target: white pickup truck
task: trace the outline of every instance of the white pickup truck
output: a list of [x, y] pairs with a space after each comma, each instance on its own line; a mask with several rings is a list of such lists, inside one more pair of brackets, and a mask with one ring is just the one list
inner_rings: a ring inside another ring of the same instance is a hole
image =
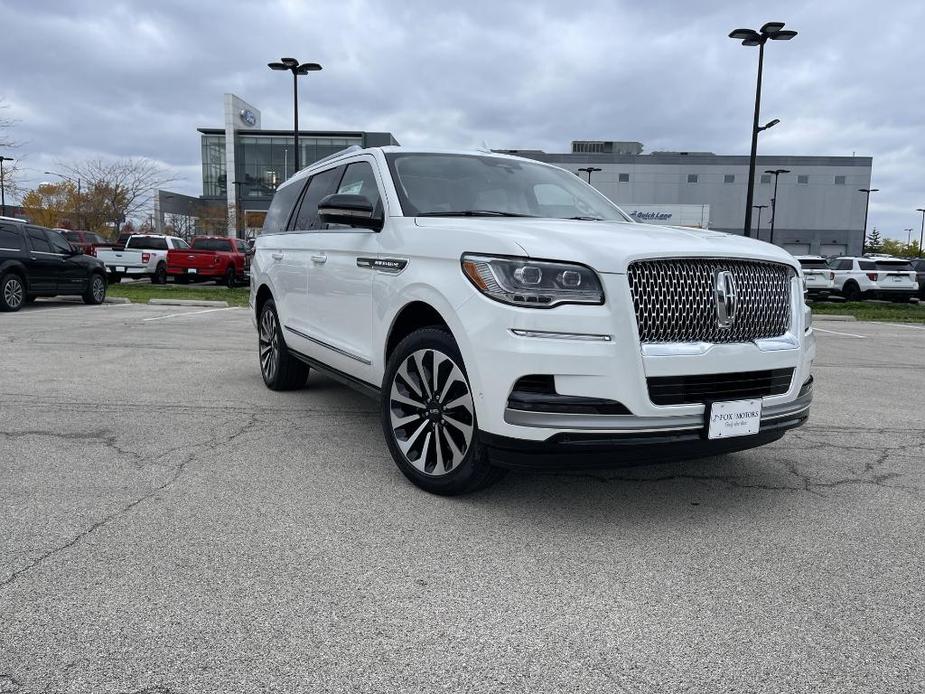
[[123, 248], [98, 248], [95, 256], [105, 264], [110, 283], [119, 283], [124, 276], [134, 277], [149, 276], [153, 284], [165, 284], [167, 280], [167, 250], [189, 248], [189, 244], [179, 237], [147, 234], [137, 234], [129, 237]]

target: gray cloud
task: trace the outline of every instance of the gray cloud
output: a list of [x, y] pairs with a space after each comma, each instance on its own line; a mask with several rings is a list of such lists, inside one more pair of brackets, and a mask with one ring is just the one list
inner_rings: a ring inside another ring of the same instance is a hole
[[233, 90], [262, 109], [265, 127], [289, 127], [291, 115], [289, 82], [264, 64], [284, 54], [321, 62], [326, 69], [303, 80], [301, 106], [303, 128], [390, 130], [407, 145], [521, 147], [563, 151], [572, 138], [638, 139], [650, 150], [667, 148], [736, 153], [747, 152], [757, 54], [725, 37], [730, 29], [779, 18], [801, 32], [793, 42], [768, 46], [762, 116], [783, 121], [761, 139], [762, 153], [864, 155], [874, 156], [873, 186], [883, 189], [871, 200], [871, 223], [890, 235], [905, 238], [904, 228], [920, 224], [914, 209], [925, 205], [925, 193], [917, 173], [925, 168], [925, 134], [921, 114], [925, 90], [918, 74], [925, 58], [917, 33], [925, 20], [925, 7], [909, 0], [873, 5], [854, 0], [833, 3], [768, 2], [619, 2], [539, 0], [529, 3], [477, 0], [467, 2], [279, 1], [270, 3], [217, 1], [103, 2], [0, 0], [0, 19], [5, 39], [0, 45], [0, 95], [20, 122], [16, 132], [27, 182], [37, 183], [55, 162], [89, 156], [147, 156], [163, 162], [185, 179], [178, 187], [193, 194], [200, 191], [198, 126], [221, 126], [222, 92]]

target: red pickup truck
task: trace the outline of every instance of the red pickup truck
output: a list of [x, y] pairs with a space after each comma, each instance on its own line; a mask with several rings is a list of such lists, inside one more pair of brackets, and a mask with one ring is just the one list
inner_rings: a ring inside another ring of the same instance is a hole
[[80, 230], [55, 229], [60, 232], [71, 245], [82, 250], [85, 255], [96, 255], [95, 249], [100, 246], [104, 246], [111, 245], [101, 236], [93, 232]]
[[169, 250], [167, 254], [167, 275], [174, 277], [176, 282], [186, 283], [192, 280], [204, 281], [215, 280], [231, 287], [240, 282], [246, 281], [249, 276], [251, 258], [253, 253], [245, 241], [236, 238], [213, 236], [199, 236], [192, 239], [190, 248]]

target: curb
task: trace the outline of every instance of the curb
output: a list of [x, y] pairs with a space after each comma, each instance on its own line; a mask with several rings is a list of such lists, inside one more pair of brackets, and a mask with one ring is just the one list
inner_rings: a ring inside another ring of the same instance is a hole
[[852, 315], [822, 314], [818, 314], [814, 313], [812, 317], [814, 322], [824, 321], [843, 322], [855, 322], [859, 319]]
[[[48, 297], [57, 302], [74, 303], [83, 303], [82, 297], [66, 296], [59, 296], [57, 297]], [[128, 304], [132, 302], [128, 298], [120, 297], [107, 297], [103, 300], [105, 304]]]
[[179, 306], [210, 307], [223, 308], [229, 308], [227, 301], [200, 300], [168, 299], [159, 299], [153, 298], [148, 301], [148, 305]]

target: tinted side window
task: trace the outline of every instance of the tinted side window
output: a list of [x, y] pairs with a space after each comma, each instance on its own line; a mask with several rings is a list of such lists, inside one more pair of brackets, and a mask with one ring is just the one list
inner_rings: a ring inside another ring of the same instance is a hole
[[372, 204], [374, 209], [378, 208], [380, 200], [380, 195], [371, 165], [367, 162], [357, 162], [347, 166], [337, 191], [338, 194], [351, 194], [364, 195]]
[[27, 225], [26, 230], [33, 251], [37, 252], [52, 253], [53, 250], [45, 234], [44, 229]]
[[263, 233], [274, 233], [286, 230], [293, 208], [296, 204], [305, 184], [305, 180], [300, 180], [281, 187], [276, 191], [264, 220]]
[[851, 270], [853, 261], [849, 260], [839, 260], [836, 264], [834, 269], [841, 270]]
[[63, 254], [71, 254], [71, 246], [63, 236], [58, 232], [50, 230], [46, 230], [47, 236], [52, 247], [53, 252]]
[[83, 240], [80, 232], [76, 231], [64, 231], [66, 232], [61, 232], [66, 239], [71, 242], [77, 243], [81, 243]]
[[860, 260], [858, 263], [859, 269], [864, 270], [876, 270], [878, 265], [873, 261]]
[[325, 197], [334, 192], [343, 171], [343, 166], [313, 175], [304, 195], [297, 215], [290, 228], [297, 230], [321, 229], [317, 214], [318, 203]]
[[0, 250], [23, 250], [23, 245], [22, 236], [18, 228], [11, 225], [4, 225], [0, 224]]
[[223, 239], [208, 239], [203, 238], [193, 240], [192, 248], [197, 250], [220, 251], [230, 251], [231, 249], [229, 240]]

